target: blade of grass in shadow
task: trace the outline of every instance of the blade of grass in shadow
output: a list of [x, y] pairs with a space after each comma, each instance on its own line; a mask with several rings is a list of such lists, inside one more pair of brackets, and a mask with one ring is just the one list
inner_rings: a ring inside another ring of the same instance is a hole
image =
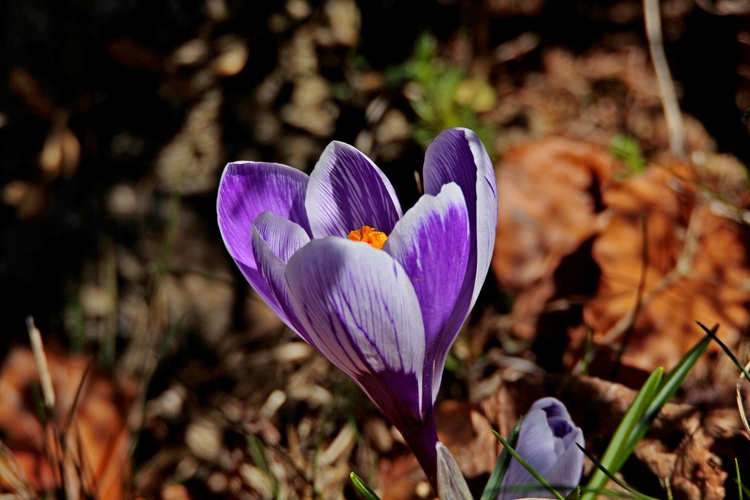
[[508, 442], [500, 434], [493, 430], [496, 437], [513, 458], [515, 458], [540, 484], [540, 485], [549, 491], [553, 496], [559, 500], [565, 500], [563, 496], [558, 492], [522, 458]]
[[709, 338], [714, 340], [741, 371], [741, 373], [736, 384], [736, 399], [739, 413], [746, 430], [750, 433], [750, 424], [746, 415], [744, 402], [741, 390], [741, 384], [743, 379], [750, 380], [750, 375], [747, 370], [750, 368], [750, 363], [744, 366], [739, 361], [729, 349], [716, 335], [717, 326], [712, 330], [708, 330], [704, 325], [699, 322], [696, 323], [706, 332]]
[[735, 461], [736, 477], [738, 488], [738, 496], [739, 500], [743, 500], [743, 492], [744, 486], [741, 480], [741, 476], [738, 461], [735, 457], [734, 463]]
[[633, 495], [633, 498], [637, 498], [645, 500], [657, 500], [659, 499], [642, 494], [621, 480], [611, 473], [586, 449], [576, 443], [576, 444], [587, 457], [592, 461], [599, 471], [603, 472], [608, 478]]
[[[141, 393], [133, 404], [138, 405], [140, 413], [137, 426], [132, 431], [128, 452], [127, 456], [132, 457], [134, 454], [140, 438], [140, 434], [145, 424], [146, 414], [145, 408], [147, 403], [146, 394], [150, 380], [151, 375], [147, 375], [142, 382], [143, 386]], [[156, 356], [156, 366], [160, 363], [166, 354], [182, 323], [187, 314], [183, 314], [170, 326], [164, 339], [160, 346]]]
[[745, 376], [750, 381], [750, 373], [747, 372], [744, 366], [736, 357], [731, 351], [716, 335], [716, 330], [718, 329], [718, 325], [710, 330], [700, 322], [696, 322], [705, 332], [710, 338], [716, 342], [735, 364]]
[[[634, 399], [613, 436], [607, 449], [601, 460], [602, 466], [613, 474], [619, 471], [619, 467], [614, 466], [618, 463], [623, 465], [629, 455], [624, 454], [634, 429], [654, 398], [662, 380], [663, 368], [657, 368], [642, 387]], [[596, 496], [595, 492], [602, 490], [609, 479], [604, 472], [598, 470], [594, 472], [585, 489], [583, 500], [594, 500]]]
[[263, 473], [267, 478], [272, 486], [273, 496], [274, 500], [279, 497], [279, 491], [277, 482], [270, 470], [264, 454], [264, 444], [260, 438], [253, 434], [247, 434], [248, 447], [254, 463]]
[[[510, 463], [511, 456], [504, 447], [498, 458], [495, 466], [480, 499], [481, 500], [495, 500], [499, 494], [500, 486]], [[508, 441], [511, 445], [515, 447], [523, 418], [521, 416], [509, 434]]]
[[367, 500], [380, 500], [377, 494], [355, 473], [351, 471], [350, 478], [355, 487], [360, 494]]
[[[685, 378], [697, 361], [704, 353], [710, 341], [710, 337], [705, 337], [685, 354], [674, 368], [666, 375], [653, 399], [631, 434], [626, 451], [626, 455], [630, 455], [637, 444], [643, 437], [651, 426], [654, 420], [663, 407], [672, 397], [682, 384]], [[618, 465], [618, 470], [624, 463], [623, 459]], [[713, 328], [714, 333], [718, 327], [718, 325]]]

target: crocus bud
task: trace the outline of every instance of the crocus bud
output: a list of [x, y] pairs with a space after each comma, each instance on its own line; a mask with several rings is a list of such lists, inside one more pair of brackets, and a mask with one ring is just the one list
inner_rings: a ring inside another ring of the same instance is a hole
[[[523, 420], [516, 445], [515, 450], [529, 465], [553, 486], [562, 496], [566, 496], [579, 484], [583, 463], [583, 453], [576, 444], [583, 446], [584, 442], [582, 430], [574, 424], [563, 403], [553, 397], [546, 397], [535, 402]], [[532, 497], [543, 498], [552, 498], [551, 493], [540, 486], [537, 480], [516, 460], [512, 459], [501, 486], [501, 492], [497, 500], [507, 500]]]

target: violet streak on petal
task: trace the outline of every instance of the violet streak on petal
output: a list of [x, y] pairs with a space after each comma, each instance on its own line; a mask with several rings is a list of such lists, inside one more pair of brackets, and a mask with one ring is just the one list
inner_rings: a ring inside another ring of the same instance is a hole
[[487, 274], [494, 247], [497, 223], [497, 192], [493, 165], [479, 138], [470, 129], [452, 128], [442, 132], [427, 148], [423, 171], [425, 194], [436, 194], [448, 183], [455, 182], [462, 190], [468, 210], [471, 246], [465, 276], [453, 314], [440, 339], [435, 364], [435, 375], [433, 383], [433, 393], [437, 393], [441, 380], [446, 355], [458, 332], [474, 304]]
[[472, 247], [469, 267], [476, 271], [472, 274], [467, 274], [465, 289], [471, 292], [471, 301], [468, 310], [472, 307], [486, 276], [494, 247], [495, 235], [497, 224], [497, 193], [494, 169], [491, 161], [482, 143], [475, 133], [468, 129], [454, 128], [443, 131], [427, 148], [423, 173], [425, 193], [436, 194], [447, 183], [456, 182], [464, 194], [469, 211], [470, 226], [475, 243]]
[[[454, 311], [464, 278], [471, 244], [469, 230], [467, 209], [463, 195], [457, 184], [451, 183], [444, 186], [437, 196], [423, 195], [395, 226], [383, 249], [399, 262], [407, 273], [416, 292], [425, 326], [425, 369], [432, 373], [436, 356], [444, 357], [446, 353], [438, 353], [439, 346], [448, 350], [458, 331], [449, 331], [446, 327]], [[437, 396], [438, 385], [432, 388], [431, 405]]]
[[[524, 418], [515, 448], [519, 455], [565, 497], [580, 481], [583, 463], [583, 453], [575, 444], [583, 445], [583, 433], [572, 421], [563, 403], [554, 398], [548, 397], [541, 399], [534, 403]], [[502, 484], [498, 500], [509, 500], [528, 497], [551, 498], [551, 494], [545, 489], [534, 489], [539, 484], [518, 461], [512, 459]]]
[[391, 183], [379, 168], [365, 155], [352, 146], [335, 141], [327, 146], [311, 174], [305, 204], [314, 238], [337, 236], [345, 237], [351, 231], [366, 225], [388, 234], [402, 215], [401, 207]]
[[291, 167], [274, 163], [254, 162], [236, 162], [227, 164], [221, 179], [217, 201], [218, 222], [224, 242], [230, 254], [248, 278], [248, 272], [257, 269], [251, 243], [252, 225], [256, 217], [263, 212], [270, 211], [276, 215], [295, 222], [309, 233], [309, 223], [304, 207], [304, 199], [309, 179], [307, 175]]

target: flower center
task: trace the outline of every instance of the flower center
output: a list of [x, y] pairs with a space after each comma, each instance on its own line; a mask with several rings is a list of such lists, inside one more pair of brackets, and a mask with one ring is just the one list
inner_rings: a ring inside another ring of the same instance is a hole
[[368, 244], [377, 249], [382, 249], [388, 237], [386, 234], [368, 226], [362, 226], [361, 229], [351, 231], [348, 235], [348, 239], [355, 241], [360, 241]]

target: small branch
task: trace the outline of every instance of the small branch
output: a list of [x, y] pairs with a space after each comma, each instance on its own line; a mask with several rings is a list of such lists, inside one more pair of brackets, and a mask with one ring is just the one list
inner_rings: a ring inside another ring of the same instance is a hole
[[673, 153], [681, 157], [685, 156], [685, 129], [677, 99], [673, 80], [672, 80], [664, 49], [661, 26], [661, 21], [659, 5], [659, 0], [643, 0], [646, 31], [651, 56], [659, 85], [661, 97], [668, 129], [671, 149]]

